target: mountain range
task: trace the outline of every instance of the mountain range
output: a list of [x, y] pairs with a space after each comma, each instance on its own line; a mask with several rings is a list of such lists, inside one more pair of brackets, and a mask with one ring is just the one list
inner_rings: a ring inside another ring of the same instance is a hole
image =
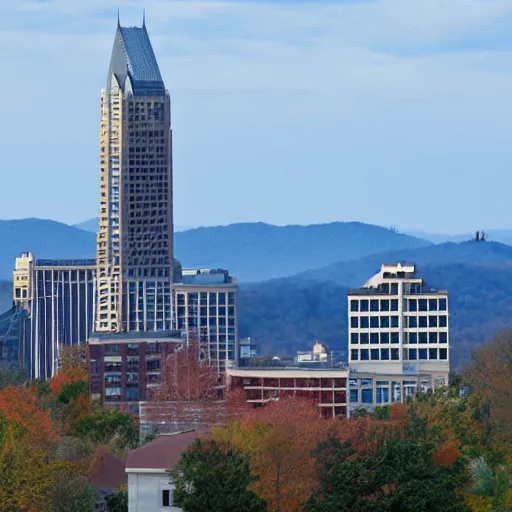
[[[512, 247], [498, 242], [451, 242], [435, 244], [423, 238], [406, 235], [381, 227], [354, 222], [323, 224], [324, 225], [278, 227], [262, 223], [254, 223], [194, 229], [176, 233], [176, 255], [185, 267], [226, 267], [240, 280], [240, 335], [255, 337], [260, 342], [263, 354], [293, 355], [296, 350], [306, 349], [316, 338], [328, 344], [331, 349], [346, 350], [347, 336], [347, 310], [346, 295], [348, 288], [361, 286], [386, 262], [409, 262], [417, 264], [419, 273], [431, 287], [448, 289], [450, 298], [452, 353], [455, 363], [460, 365], [468, 358], [473, 347], [483, 342], [500, 329], [512, 326]], [[42, 219], [24, 219], [12, 221], [0, 221], [0, 280], [0, 308], [5, 311], [11, 304], [11, 274], [16, 256], [27, 250], [34, 252], [37, 258], [90, 258], [95, 256], [95, 234], [82, 228]]]

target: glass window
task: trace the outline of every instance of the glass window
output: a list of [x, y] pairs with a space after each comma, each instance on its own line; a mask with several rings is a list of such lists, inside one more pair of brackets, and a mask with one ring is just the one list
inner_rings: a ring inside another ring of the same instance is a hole
[[429, 351], [429, 359], [432, 360], [437, 360], [437, 349], [433, 348], [430, 348]]
[[394, 403], [401, 402], [401, 387], [400, 382], [392, 382], [392, 400]]
[[391, 283], [391, 294], [394, 295], [398, 295], [398, 283]]
[[409, 299], [408, 302], [408, 310], [411, 312], [415, 312], [418, 310], [417, 307], [417, 300], [415, 299]]
[[381, 360], [389, 360], [390, 357], [389, 350], [388, 348], [382, 348], [381, 351]]
[[383, 328], [389, 328], [390, 323], [389, 318], [389, 316], [384, 316], [380, 317], [380, 327]]
[[358, 333], [351, 333], [351, 343], [353, 344], [357, 344], [359, 340], [358, 339]]
[[417, 317], [415, 316], [409, 316], [408, 319], [408, 324], [410, 328], [417, 328], [418, 324]]
[[419, 338], [419, 342], [420, 344], [427, 343], [428, 341], [428, 337], [426, 332], [421, 332], [418, 334]]
[[373, 402], [373, 390], [371, 389], [363, 389], [362, 392], [362, 403], [368, 404], [372, 404]]
[[359, 352], [360, 351], [356, 349], [352, 349], [351, 352], [351, 360], [358, 360]]
[[380, 333], [380, 340], [381, 344], [388, 344], [389, 342], [389, 333], [385, 332], [387, 333]]
[[380, 302], [380, 311], [387, 312], [390, 310], [390, 303], [389, 299], [381, 299]]
[[379, 349], [371, 349], [371, 360], [379, 360]]
[[410, 344], [417, 344], [417, 333], [412, 333], [412, 332], [408, 334], [408, 340]]
[[439, 300], [439, 311], [446, 311], [447, 309], [447, 300], [444, 298], [440, 299]]
[[422, 360], [427, 360], [427, 357], [428, 353], [427, 349], [419, 349], [419, 359]]
[[389, 403], [389, 387], [377, 387], [376, 392], [376, 403], [379, 404], [385, 403]]
[[448, 359], [447, 354], [447, 349], [445, 348], [440, 348], [439, 351], [439, 359], [442, 360], [446, 360]]
[[392, 348], [391, 351], [391, 360], [399, 360], [399, 349], [397, 348]]
[[363, 328], [368, 328], [369, 326], [369, 318], [367, 317], [360, 317], [360, 327]]
[[361, 386], [372, 386], [373, 384], [373, 379], [371, 378], [362, 378], [361, 381]]
[[371, 316], [373, 317], [370, 317], [370, 327], [373, 328], [379, 328], [379, 317], [375, 316]]
[[439, 335], [439, 343], [447, 343], [448, 335], [447, 337], [447, 332], [440, 332]]
[[444, 316], [439, 316], [439, 327], [443, 328], [446, 327], [447, 327], [447, 316], [443, 315]]
[[350, 378], [349, 381], [349, 385], [350, 387], [357, 386], [358, 386], [358, 379], [356, 378]]
[[429, 299], [429, 311], [437, 311], [437, 299]]
[[372, 299], [370, 302], [370, 310], [373, 312], [378, 312], [379, 310], [379, 301], [376, 299]]
[[430, 333], [429, 334], [429, 343], [433, 344], [438, 342], [438, 334], [436, 332], [432, 332]]
[[432, 328], [436, 328], [437, 326], [437, 316], [429, 316], [429, 327]]
[[357, 312], [359, 309], [359, 301], [354, 299], [353, 298], [350, 302], [350, 310], [353, 312]]
[[391, 332], [391, 343], [394, 344], [399, 343], [399, 332], [395, 331], [396, 332]]
[[167, 489], [163, 489], [165, 490], [162, 490], [162, 507], [171, 507], [173, 504], [172, 494], [171, 490]]
[[350, 403], [358, 403], [359, 401], [359, 390], [355, 389], [351, 390], [350, 391]]
[[409, 360], [417, 360], [417, 349], [409, 349]]
[[369, 350], [367, 349], [361, 349], [360, 352], [360, 359], [363, 360], [369, 360]]
[[394, 312], [398, 311], [398, 299], [392, 299], [390, 302], [390, 310]]
[[427, 317], [425, 316], [420, 316], [419, 319], [419, 327], [422, 328], [427, 328], [428, 324]]
[[360, 301], [360, 311], [363, 312], [368, 312], [369, 308], [369, 303], [368, 299], [364, 299]]
[[359, 324], [358, 321], [358, 317], [356, 316], [352, 316], [351, 319], [351, 328], [358, 328]]
[[378, 344], [379, 342], [379, 334], [377, 333], [371, 333], [370, 336], [370, 343], [373, 344]]
[[427, 299], [419, 299], [418, 304], [418, 310], [421, 312], [425, 312], [428, 310], [427, 305], [428, 307]]
[[394, 328], [398, 328], [399, 326], [399, 317], [397, 316], [391, 316], [391, 327]]
[[366, 332], [360, 334], [360, 343], [363, 344], [368, 344], [369, 342], [369, 334]]

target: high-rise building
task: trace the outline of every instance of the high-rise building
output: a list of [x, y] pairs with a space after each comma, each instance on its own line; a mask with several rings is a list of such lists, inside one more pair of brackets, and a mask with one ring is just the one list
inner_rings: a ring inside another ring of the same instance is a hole
[[349, 325], [348, 334], [349, 362], [351, 370], [358, 372], [372, 372], [392, 376], [409, 376], [404, 384], [402, 379], [388, 379], [389, 382], [396, 381], [396, 393], [402, 393], [407, 396], [412, 395], [419, 389], [435, 388], [447, 384], [449, 371], [449, 325], [448, 292], [428, 287], [422, 278], [416, 275], [415, 265], [398, 264], [382, 265], [381, 269], [361, 288], [348, 291], [348, 309]]
[[98, 296], [96, 320], [96, 332], [155, 331], [172, 329], [173, 231], [172, 171], [172, 137], [169, 93], [165, 88], [144, 21], [142, 27], [122, 27], [118, 22], [107, 79], [107, 85], [101, 96], [100, 155], [100, 223], [97, 238], [97, 286]]
[[19, 359], [31, 378], [51, 378], [57, 370], [62, 347], [86, 343], [93, 329], [93, 317], [96, 297], [95, 292], [95, 277], [96, 269], [95, 260], [58, 260], [36, 259], [33, 253], [26, 252], [16, 259], [16, 266], [13, 275], [13, 299], [16, 306], [21, 307], [26, 311], [28, 318], [25, 328], [20, 330], [19, 349]]

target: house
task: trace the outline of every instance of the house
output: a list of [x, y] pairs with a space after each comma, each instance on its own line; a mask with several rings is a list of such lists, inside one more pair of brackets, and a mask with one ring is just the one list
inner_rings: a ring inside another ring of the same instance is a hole
[[182, 509], [173, 505], [173, 493], [174, 487], [170, 481], [168, 470], [172, 469], [181, 458], [182, 453], [193, 443], [197, 436], [195, 430], [170, 434], [159, 435], [156, 439], [137, 449], [130, 451], [127, 458], [125, 471], [128, 477], [128, 512], [178, 512]]

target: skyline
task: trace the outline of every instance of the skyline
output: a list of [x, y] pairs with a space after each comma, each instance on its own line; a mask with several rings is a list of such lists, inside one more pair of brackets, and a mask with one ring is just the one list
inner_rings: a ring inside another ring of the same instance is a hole
[[[402, 0], [381, 1], [313, 2], [145, 2], [147, 25], [172, 102], [175, 162], [175, 216], [177, 225], [212, 225], [257, 221], [279, 224], [307, 224], [354, 220], [407, 230], [452, 233], [510, 227], [502, 212], [512, 180], [508, 172], [512, 159], [507, 145], [512, 107], [508, 94], [512, 87], [510, 51], [512, 0], [461, 0], [449, 6], [437, 0], [425, 1], [421, 12]], [[94, 1], [72, 7], [62, 1], [23, 2], [0, 6], [0, 45], [5, 56], [5, 73], [12, 78], [0, 85], [2, 96], [20, 101], [2, 101], [3, 118], [11, 121], [0, 140], [4, 161], [3, 188], [18, 190], [23, 175], [23, 203], [15, 193], [3, 198], [0, 218], [47, 217], [72, 224], [97, 216], [99, 174], [97, 126], [99, 101], [119, 6], [122, 25], [140, 25], [143, 6], [128, 2]], [[75, 195], [64, 192], [75, 187], [83, 201], [77, 206]], [[59, 112], [73, 112], [73, 119], [59, 118]], [[442, 4], [443, 19], [436, 18]]]

